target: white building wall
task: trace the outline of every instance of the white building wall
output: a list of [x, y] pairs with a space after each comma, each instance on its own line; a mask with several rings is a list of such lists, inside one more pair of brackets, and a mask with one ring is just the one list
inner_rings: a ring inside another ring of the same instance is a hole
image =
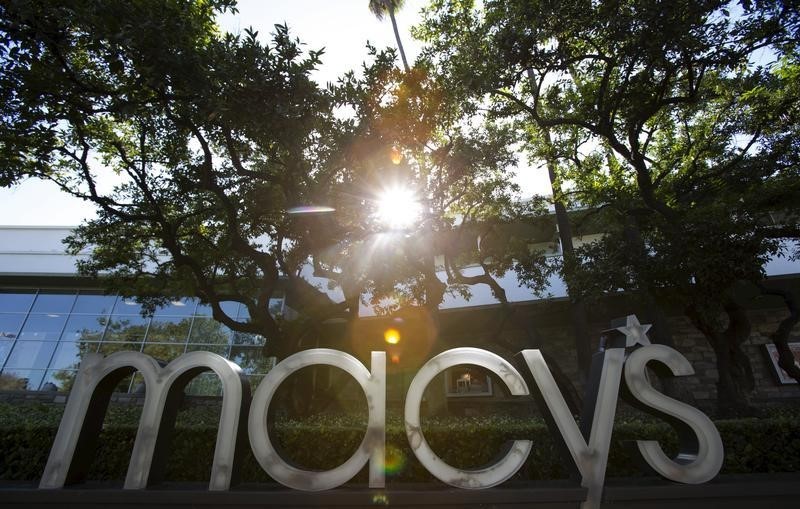
[[62, 241], [71, 231], [71, 227], [65, 226], [0, 226], [0, 275], [72, 275], [76, 273], [75, 262], [80, 258], [88, 257], [88, 252], [77, 256], [68, 255], [65, 251], [65, 247]]
[[[67, 226], [0, 226], [0, 276], [5, 275], [62, 276], [76, 274], [75, 263], [79, 258], [89, 257], [88, 251], [76, 256], [67, 255], [62, 241], [69, 233], [71, 228]], [[472, 297], [468, 300], [458, 295], [447, 294], [442, 305], [442, 309], [451, 309], [470, 306], [489, 305], [499, 303], [491, 294], [489, 287], [485, 285], [475, 285], [470, 288]], [[497, 281], [504, 288], [509, 302], [522, 302], [540, 299], [529, 288], [520, 285], [514, 272], [510, 270]], [[767, 274], [771, 276], [781, 276], [800, 273], [800, 260], [792, 260], [785, 257], [771, 260], [766, 266]], [[550, 278], [550, 284], [543, 297], [548, 298], [566, 298], [566, 286], [559, 276], [555, 275]], [[339, 289], [327, 290], [327, 280], [312, 277], [310, 267], [305, 276], [319, 287], [324, 290], [336, 301], [341, 301], [344, 297]], [[371, 307], [362, 303], [359, 316], [375, 316]], [[478, 266], [464, 269], [464, 273], [469, 276], [479, 274], [481, 270]], [[445, 281], [445, 274], [440, 271], [439, 276], [441, 280]]]

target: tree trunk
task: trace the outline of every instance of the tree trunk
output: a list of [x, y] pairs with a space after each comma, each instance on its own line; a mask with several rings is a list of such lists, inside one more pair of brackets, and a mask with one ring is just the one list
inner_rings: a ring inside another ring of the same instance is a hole
[[[567, 210], [562, 197], [563, 196], [560, 181], [556, 173], [556, 164], [551, 155], [547, 157], [547, 165], [553, 200], [560, 243], [561, 242], [566, 286], [569, 299], [570, 310], [577, 364], [579, 368], [579, 374], [585, 379], [588, 375], [591, 362], [591, 352], [588, 327], [588, 315], [582, 298], [576, 294], [569, 281], [574, 271], [577, 264], [572, 236], [572, 230]], [[545, 140], [549, 148], [552, 145], [549, 131], [544, 130]]]
[[[546, 160], [560, 242], [561, 242], [564, 265], [565, 281], [570, 304], [570, 312], [573, 331], [576, 359], [579, 370], [579, 375], [585, 380], [589, 373], [592, 355], [589, 336], [588, 315], [584, 302], [576, 293], [571, 286], [569, 280], [577, 264], [572, 237], [572, 230], [567, 210], [563, 198], [563, 193], [556, 170], [557, 163], [552, 153], [553, 147], [549, 129], [541, 128], [548, 152]], [[526, 75], [533, 86], [534, 81], [533, 72], [529, 68]]]
[[389, 13], [393, 28], [398, 48], [400, 54], [404, 69], [407, 73], [411, 70], [408, 64], [404, 50], [396, 21], [394, 12], [394, 8], [390, 3], [389, 9]]
[[[656, 298], [656, 289], [645, 283], [638, 292], [637, 298], [643, 299], [645, 316], [653, 324], [649, 334], [650, 339], [655, 343], [675, 348], [672, 334], [667, 315], [659, 304]], [[646, 257], [647, 248], [641, 234], [638, 222], [635, 216], [628, 214], [625, 219], [624, 230], [624, 238], [628, 248], [631, 252], [642, 253], [634, 259], [637, 261], [641, 260], [647, 264]], [[694, 397], [686, 388], [682, 380], [676, 377], [665, 377], [660, 380], [665, 393], [671, 397], [684, 401], [693, 402]], [[641, 268], [637, 266], [635, 269], [638, 280], [646, 282], [649, 278], [641, 276]]]
[[[651, 291], [646, 290], [643, 295], [645, 302], [645, 312], [653, 326], [649, 334], [653, 343], [667, 346], [671, 348], [675, 349], [675, 344], [669, 324], [667, 315], [656, 301]], [[684, 381], [679, 377], [664, 377], [660, 379], [665, 394], [671, 397], [685, 402], [694, 403], [695, 399], [693, 395], [687, 388]]]
[[748, 339], [750, 334], [750, 323], [745, 310], [728, 298], [723, 306], [729, 320], [728, 326], [723, 332], [694, 305], [687, 306], [686, 314], [692, 322], [705, 336], [715, 353], [718, 372], [717, 393], [717, 412], [719, 417], [753, 416], [758, 412], [750, 406], [748, 397], [754, 386], [754, 379], [751, 366], [748, 358], [741, 348], [742, 343]]
[[758, 285], [763, 295], [774, 295], [782, 298], [786, 307], [790, 315], [780, 322], [779, 326], [770, 337], [778, 352], [779, 357], [778, 364], [787, 374], [793, 378], [800, 384], [800, 369], [795, 360], [794, 354], [790, 348], [788, 342], [792, 330], [800, 320], [800, 310], [792, 292], [779, 289], [769, 289], [762, 285]]

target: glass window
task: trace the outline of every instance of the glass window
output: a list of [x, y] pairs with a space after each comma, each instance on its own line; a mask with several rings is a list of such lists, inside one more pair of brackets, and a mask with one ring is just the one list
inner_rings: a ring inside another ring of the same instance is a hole
[[263, 345], [265, 341], [264, 337], [256, 334], [235, 331], [233, 334], [233, 344], [238, 345], [259, 346]]
[[189, 334], [191, 323], [191, 317], [156, 317], [152, 319], [147, 335], [147, 343], [159, 342], [172, 343], [185, 343]]
[[102, 343], [99, 345], [98, 352], [104, 355], [109, 355], [118, 351], [141, 351], [141, 343], [128, 343], [120, 342], [118, 343]]
[[244, 372], [248, 374], [255, 374], [266, 373], [274, 364], [274, 357], [265, 357], [260, 347], [246, 347], [232, 346], [229, 359], [239, 365]]
[[71, 311], [74, 302], [76, 298], [76, 290], [68, 291], [49, 290], [51, 291], [40, 291], [36, 298], [31, 312], [36, 313], [67, 313]]
[[61, 334], [66, 321], [67, 315], [63, 314], [47, 313], [49, 314], [29, 314], [19, 335], [19, 339], [26, 340], [57, 340]]
[[35, 297], [35, 290], [0, 290], [0, 312], [18, 312], [27, 313], [30, 309], [32, 303]]
[[13, 345], [13, 341], [7, 340], [0, 340], [0, 366], [2, 366], [10, 351]]
[[[227, 315], [233, 319], [236, 319], [239, 307], [239, 303], [232, 301], [224, 301], [220, 303], [222, 309]], [[212, 310], [210, 304], [198, 304], [196, 309], [195, 314], [201, 316], [212, 316]]]
[[73, 370], [48, 370], [46, 373], [42, 382], [40, 390], [46, 391], [69, 392], [74, 382], [77, 372]]
[[47, 367], [57, 343], [49, 341], [18, 341], [15, 345], [7, 360], [6, 367], [17, 368], [26, 368], [43, 369]]
[[193, 379], [187, 386], [185, 390], [186, 394], [198, 396], [222, 396], [222, 387], [221, 382], [218, 376], [212, 373], [202, 373]]
[[144, 339], [150, 319], [137, 315], [129, 315], [127, 316], [112, 316], [105, 333], [104, 341], [129, 341], [140, 342]]
[[269, 302], [269, 313], [274, 317], [282, 316], [284, 309], [284, 298], [272, 298]]
[[197, 303], [194, 299], [182, 298], [184, 299], [175, 300], [169, 303], [168, 305], [156, 310], [155, 316], [190, 316], [194, 314]]
[[45, 372], [44, 370], [30, 370], [8, 369], [4, 369], [0, 377], [0, 389], [5, 390], [25, 390], [34, 391], [38, 389]]
[[184, 353], [184, 346], [160, 344], [146, 344], [144, 347], [143, 353], [149, 355], [158, 361], [163, 365], [176, 358]]
[[87, 353], [91, 353], [96, 351], [98, 347], [98, 343], [90, 342], [59, 342], [49, 366], [52, 369], [77, 369], [83, 357]]
[[132, 298], [127, 298], [120, 296], [117, 300], [115, 304], [114, 310], [114, 314], [123, 315], [132, 315], [141, 314], [142, 307]]
[[[269, 298], [268, 311], [273, 317], [276, 317], [283, 314], [284, 300], [283, 298]], [[239, 310], [238, 319], [239, 321], [244, 322], [248, 321], [250, 316], [248, 308], [246, 306], [242, 305]]]
[[108, 316], [96, 315], [70, 315], [63, 332], [61, 336], [61, 341], [98, 341], [102, 338], [108, 320]]
[[10, 339], [14, 339], [16, 338], [23, 323], [26, 315], [21, 313], [13, 314], [15, 313], [0, 313], [0, 338]]
[[460, 365], [446, 371], [445, 384], [446, 382], [446, 394], [451, 397], [460, 396], [488, 396], [492, 395], [492, 382], [486, 371], [480, 367], [469, 365]]
[[81, 291], [78, 296], [72, 311], [73, 313], [102, 314], [110, 314], [113, 308], [117, 297], [114, 295], [105, 295], [101, 293], [87, 292]]
[[229, 345], [213, 345], [193, 344], [189, 344], [186, 348], [186, 352], [199, 351], [206, 351], [214, 353], [227, 358], [229, 351]]
[[229, 328], [212, 318], [200, 317], [194, 318], [189, 343], [215, 344], [226, 345], [230, 343], [231, 339], [231, 332]]

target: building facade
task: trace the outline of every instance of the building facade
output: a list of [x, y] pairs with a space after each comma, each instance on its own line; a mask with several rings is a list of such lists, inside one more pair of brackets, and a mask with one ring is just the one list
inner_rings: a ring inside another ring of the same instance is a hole
[[[145, 317], [137, 303], [119, 296], [105, 294], [98, 282], [77, 276], [74, 262], [88, 254], [66, 255], [61, 240], [69, 234], [69, 227], [40, 227], [0, 226], [0, 391], [32, 391], [62, 393], [69, 390], [83, 353], [92, 352], [107, 354], [122, 350], [140, 351], [165, 363], [186, 352], [203, 350], [217, 353], [241, 365], [254, 388], [276, 360], [262, 356], [263, 337], [233, 331], [212, 319], [210, 308], [191, 298], [177, 300]], [[435, 353], [454, 346], [480, 346], [498, 342], [523, 348], [535, 346], [548, 353], [580, 390], [580, 379], [573, 353], [564, 283], [556, 277], [551, 278], [548, 298], [535, 299], [509, 272], [501, 279], [517, 318], [509, 320], [484, 284], [473, 287], [471, 300], [449, 295], [442, 306], [438, 344], [414, 345], [384, 341], [384, 332], [403, 318], [378, 318], [372, 309], [361, 305], [362, 324], [352, 333], [364, 339], [354, 350], [386, 350], [396, 381], [389, 398], [399, 400], [415, 369]], [[766, 405], [800, 400], [800, 388], [777, 367], [769, 336], [788, 313], [779, 299], [751, 299], [752, 335], [744, 348], [751, 360], [756, 380], [754, 399]], [[475, 413], [484, 402], [509, 400], [502, 387], [475, 367], [464, 366], [450, 370], [435, 382], [429, 404], [441, 408]], [[670, 310], [670, 324], [676, 346], [693, 364], [696, 374], [685, 381], [686, 392], [699, 404], [709, 406], [715, 397], [716, 368], [714, 354], [703, 337], [678, 310]], [[593, 337], [597, 338], [612, 317], [637, 312], [635, 304], [621, 296], [589, 311]], [[772, 260], [765, 269], [776, 284], [800, 289], [800, 263], [784, 259]], [[187, 387], [188, 394], [217, 395], [220, 389], [214, 375], [201, 375]], [[121, 383], [118, 391], [136, 393], [144, 388], [135, 374]], [[224, 304], [230, 317], [246, 318], [247, 309], [234, 302]], [[278, 315], [286, 311], [283, 298], [271, 301], [271, 311]], [[800, 359], [800, 329], [793, 334]], [[412, 327], [402, 333], [414, 334]], [[558, 256], [557, 245], [551, 254]]]

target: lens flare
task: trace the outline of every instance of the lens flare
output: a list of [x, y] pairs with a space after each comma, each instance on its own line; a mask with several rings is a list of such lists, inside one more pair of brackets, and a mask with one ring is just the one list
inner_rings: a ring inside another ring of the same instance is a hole
[[402, 155], [400, 151], [397, 147], [392, 147], [391, 151], [390, 152], [390, 158], [393, 164], [398, 165], [402, 160]]
[[391, 345], [395, 345], [399, 343], [401, 339], [400, 333], [397, 329], [391, 328], [384, 331], [384, 338], [386, 343]]
[[379, 221], [388, 227], [401, 229], [407, 228], [419, 220], [422, 212], [422, 206], [411, 189], [403, 187], [394, 187], [385, 190], [378, 198], [376, 215]]
[[403, 471], [406, 464], [406, 457], [402, 450], [396, 447], [389, 445], [387, 445], [385, 452], [385, 463], [384, 470], [387, 475], [395, 475]]
[[321, 206], [307, 205], [305, 206], [299, 206], [293, 207], [287, 210], [287, 213], [291, 215], [304, 215], [323, 214], [328, 213], [335, 212], [334, 208], [326, 206]]

